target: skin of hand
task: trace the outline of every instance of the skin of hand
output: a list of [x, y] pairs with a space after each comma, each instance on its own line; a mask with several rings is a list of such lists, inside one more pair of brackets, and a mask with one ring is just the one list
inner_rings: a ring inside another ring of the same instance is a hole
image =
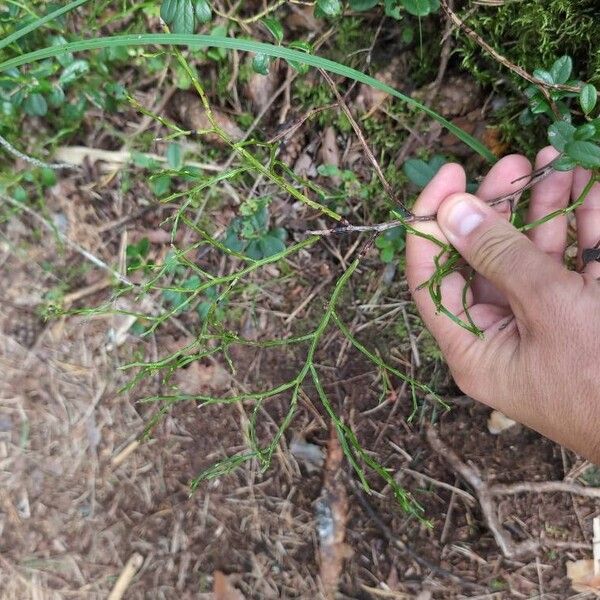
[[[518, 231], [508, 221], [510, 206], [491, 207], [482, 202], [518, 190], [531, 170], [531, 164], [522, 156], [511, 155], [500, 160], [485, 177], [475, 196], [465, 193], [466, 179], [462, 167], [456, 164], [445, 164], [419, 196], [414, 208], [416, 215], [437, 214], [437, 221], [420, 223], [415, 229], [452, 244], [477, 272], [466, 301], [470, 315], [485, 335], [481, 338], [455, 324], [447, 316], [437, 313], [427, 287], [418, 289], [435, 271], [434, 258], [441, 250], [432, 242], [412, 233], [407, 240], [407, 277], [412, 294], [425, 324], [437, 340], [457, 384], [465, 393], [595, 462], [600, 465], [600, 300], [600, 262], [588, 263], [581, 273], [568, 270], [563, 264], [567, 240], [567, 220], [565, 216], [556, 217], [524, 234]], [[533, 222], [578, 198], [591, 175], [579, 168], [570, 172], [554, 172], [532, 188], [527, 220]], [[594, 247], [600, 238], [600, 184], [595, 183], [576, 215], [579, 250]], [[458, 270], [442, 281], [442, 302], [450, 311], [464, 319], [462, 296], [466, 278]], [[539, 168], [549, 163], [558, 154], [549, 146], [538, 153], [535, 166]]]

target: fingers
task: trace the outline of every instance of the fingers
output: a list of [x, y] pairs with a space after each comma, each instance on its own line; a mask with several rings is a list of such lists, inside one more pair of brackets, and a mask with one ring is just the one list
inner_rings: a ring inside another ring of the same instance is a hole
[[[492, 200], [498, 197], [510, 194], [521, 188], [527, 181], [532, 169], [529, 160], [520, 155], [510, 155], [503, 158], [494, 165], [488, 173], [479, 187], [476, 194], [478, 198], [485, 201]], [[510, 215], [510, 207], [509, 203], [501, 203], [494, 208], [499, 212], [509, 218]]]
[[[519, 189], [528, 181], [528, 177], [531, 172], [531, 164], [526, 158], [520, 155], [510, 155], [503, 158], [493, 166], [482, 182], [476, 194], [478, 198], [488, 201], [514, 192]], [[496, 304], [500, 306], [506, 306], [507, 302], [503, 296], [489, 281], [477, 275], [473, 281], [472, 288], [476, 302]], [[511, 216], [511, 208], [510, 203], [504, 202], [493, 207], [496, 211], [507, 219]]]
[[[407, 263], [406, 273], [408, 282], [416, 304], [425, 324], [437, 340], [443, 351], [453, 336], [463, 334], [473, 337], [470, 333], [457, 327], [447, 316], [438, 314], [435, 305], [427, 288], [418, 289], [420, 285], [428, 281], [436, 270], [434, 259], [440, 254], [441, 248], [434, 242], [410, 233], [407, 237], [406, 259]], [[448, 195], [465, 191], [466, 180], [463, 168], [455, 164], [447, 164], [442, 167], [418, 198], [413, 210], [416, 215], [421, 216], [436, 214], [441, 203]], [[441, 285], [442, 303], [455, 314], [463, 313], [462, 296], [465, 281], [460, 273], [456, 272], [443, 279]], [[415, 224], [415, 230], [434, 237], [446, 244], [447, 241], [437, 223], [434, 221]]]
[[[581, 253], [586, 249], [594, 248], [600, 240], [600, 184], [596, 183], [592, 188], [586, 197], [584, 203], [580, 208], [576, 209], [576, 214], [578, 245], [578, 259], [582, 265]], [[577, 167], [574, 174], [572, 193], [572, 197], [573, 201], [577, 200], [583, 191], [591, 176], [589, 172]], [[594, 261], [590, 261], [582, 271], [596, 278], [600, 277], [600, 262]]]
[[549, 282], [564, 279], [568, 272], [540, 250], [524, 235], [519, 232], [494, 210], [474, 196], [467, 194], [455, 194], [444, 201], [438, 211], [438, 222], [444, 234], [475, 270], [486, 278], [502, 293], [506, 296], [517, 319], [526, 319], [536, 308], [536, 299]]
[[[533, 223], [560, 209], [564, 208], [568, 205], [573, 181], [573, 171], [563, 172], [555, 171], [536, 185], [532, 191], [527, 217], [527, 223]], [[535, 227], [528, 232], [529, 239], [541, 250], [552, 257], [557, 262], [562, 264], [567, 241], [567, 215], [559, 215], [546, 222]], [[550, 146], [541, 150], [536, 157], [535, 168], [538, 169], [550, 163], [559, 153]]]
[[[442, 201], [450, 194], [465, 191], [466, 181], [464, 170], [458, 164], [445, 164], [422, 192], [413, 207], [414, 214], [418, 216], [435, 215]], [[423, 297], [422, 290], [416, 290], [420, 285], [429, 280], [435, 269], [434, 258], [440, 254], [441, 247], [432, 241], [411, 233], [407, 237], [407, 247], [406, 251], [407, 263], [406, 275], [410, 286], [416, 298]], [[415, 224], [414, 229], [419, 232], [433, 237], [445, 244], [447, 241], [436, 221], [429, 221]]]

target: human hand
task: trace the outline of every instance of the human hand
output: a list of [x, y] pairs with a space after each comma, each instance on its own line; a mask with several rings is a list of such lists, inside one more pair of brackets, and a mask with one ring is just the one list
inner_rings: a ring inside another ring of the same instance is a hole
[[[580, 273], [567, 270], [563, 262], [567, 239], [567, 218], [558, 216], [522, 235], [508, 222], [509, 206], [490, 207], [479, 199], [487, 200], [516, 191], [524, 182], [514, 181], [530, 174], [531, 166], [523, 156], [511, 155], [500, 160], [488, 173], [475, 196], [465, 193], [466, 180], [462, 167], [456, 164], [445, 164], [421, 194], [414, 208], [415, 215], [437, 214], [437, 221], [418, 223], [415, 229], [452, 244], [477, 273], [466, 299], [470, 317], [484, 333], [483, 339], [462, 328], [446, 316], [438, 313], [427, 288], [418, 289], [435, 271], [434, 258], [441, 250], [432, 242], [412, 233], [407, 238], [407, 277], [412, 294], [425, 324], [437, 340], [458, 386], [467, 394], [600, 464], [600, 280], [600, 262], [590, 262]], [[577, 199], [591, 177], [588, 172], [578, 169], [573, 172], [554, 172], [532, 189], [527, 222], [535, 221]], [[594, 247], [600, 238], [600, 184], [596, 182], [576, 214], [579, 250]], [[461, 318], [465, 318], [462, 295], [465, 282], [463, 274], [457, 271], [445, 278], [441, 283], [442, 302], [447, 309]], [[549, 163], [557, 153], [549, 146], [537, 154], [536, 169]]]

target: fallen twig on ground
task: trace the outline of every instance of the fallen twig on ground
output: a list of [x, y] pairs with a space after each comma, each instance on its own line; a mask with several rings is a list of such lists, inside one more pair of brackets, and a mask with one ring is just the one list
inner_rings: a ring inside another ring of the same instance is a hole
[[331, 425], [324, 470], [323, 488], [320, 496], [316, 503], [316, 520], [320, 546], [319, 557], [320, 576], [325, 598], [332, 599], [336, 597], [344, 561], [351, 553], [351, 548], [345, 543], [346, 525], [348, 518], [348, 501], [346, 489], [342, 480], [344, 456], [335, 427]]
[[95, 283], [66, 294], [65, 295], [62, 300], [63, 306], [68, 307], [78, 300], [96, 293], [105, 289], [111, 286], [112, 282], [110, 278], [103, 278], [103, 279]]
[[346, 475], [346, 478], [351, 488], [353, 493], [367, 514], [389, 542], [401, 551], [408, 555], [423, 567], [429, 570], [434, 574], [450, 581], [468, 590], [484, 593], [488, 590], [483, 586], [466, 580], [461, 577], [450, 572], [420, 555], [410, 546], [397, 537], [381, 518], [377, 512], [370, 503], [360, 486], [350, 477]]
[[[73, 168], [79, 168], [87, 157], [90, 161], [101, 161], [107, 163], [105, 166], [106, 171], [117, 170], [126, 164], [133, 161], [132, 153], [126, 150], [121, 150], [113, 151], [82, 146], [62, 146], [56, 149], [55, 155], [62, 160], [68, 160]], [[223, 172], [223, 167], [219, 165], [186, 160], [186, 165], [212, 172]], [[144, 154], [148, 159], [163, 163], [167, 161], [166, 157], [150, 153]]]
[[561, 481], [554, 481], [534, 482], [522, 482], [511, 484], [496, 484], [489, 487], [493, 495], [513, 495], [523, 493], [552, 493], [557, 492], [575, 494], [583, 497], [596, 498], [600, 498], [600, 488], [583, 486], [571, 482]]
[[580, 549], [588, 547], [586, 543], [541, 539], [531, 539], [515, 543], [505, 531], [497, 515], [493, 500], [494, 496], [528, 492], [533, 493], [556, 492], [574, 493], [590, 497], [600, 497], [600, 490], [565, 482], [523, 482], [516, 484], [504, 485], [500, 484], [490, 485], [485, 481], [475, 465], [468, 465], [447, 445], [441, 439], [434, 428], [430, 426], [426, 432], [426, 438], [431, 448], [441, 456], [452, 468], [459, 475], [473, 488], [477, 496], [485, 523], [493, 536], [504, 557], [513, 558], [534, 552], [542, 547], [563, 547]]
[[460, 496], [469, 503], [474, 503], [476, 500], [471, 494], [461, 489], [444, 482], [435, 479], [417, 471], [415, 471], [409, 468], [403, 467], [401, 472], [408, 474], [417, 479], [421, 479], [432, 484], [437, 487], [445, 488]]
[[96, 266], [108, 272], [120, 282], [132, 287], [137, 287], [131, 280], [111, 267], [99, 258], [92, 254], [70, 239], [64, 234], [53, 226], [35, 211], [26, 205], [13, 199], [12, 197], [1, 194], [0, 199], [21, 211], [25, 212], [46, 228], [57, 236], [70, 248], [83, 256], [83, 257]]
[[68, 169], [77, 170], [81, 167], [77, 164], [67, 163], [46, 163], [23, 153], [10, 144], [4, 137], [0, 136], [0, 145], [5, 148], [7, 152], [20, 159], [38, 168], [45, 168], [55, 170]]
[[125, 565], [114, 586], [107, 600], [121, 600], [135, 575], [142, 565], [144, 560], [143, 556], [138, 553], [133, 553]]

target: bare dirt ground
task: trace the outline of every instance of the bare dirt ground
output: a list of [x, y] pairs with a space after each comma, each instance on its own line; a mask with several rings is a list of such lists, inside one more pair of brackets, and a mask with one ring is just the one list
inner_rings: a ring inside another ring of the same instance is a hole
[[[324, 337], [314, 360], [336, 411], [354, 431], [361, 444], [423, 506], [429, 525], [403, 513], [387, 485], [370, 472], [372, 492], [366, 493], [330, 436], [331, 424], [314, 388], [307, 384], [300, 395], [298, 412], [264, 472], [254, 460], [190, 492], [190, 480], [219, 460], [244, 451], [254, 404], [247, 402], [206, 406], [181, 401], [159, 421], [148, 440], [141, 436], [158, 407], [142, 399], [172, 391], [173, 382], [151, 374], [130, 391], [121, 391], [131, 374], [121, 368], [134, 361], [154, 360], [187, 344], [199, 323], [183, 314], [144, 339], [112, 313], [52, 315], [53, 297], [67, 309], [83, 309], [110, 301], [113, 281], [71, 245], [75, 244], [122, 272], [126, 245], [148, 236], [151, 257], [160, 265], [169, 251], [170, 229], [162, 224], [169, 212], [148, 190], [148, 173], [131, 166], [131, 188], [121, 185], [123, 160], [108, 174], [90, 157], [77, 174], [63, 173], [43, 201], [43, 217], [72, 242], [69, 247], [28, 213], [9, 209], [0, 224], [0, 600], [135, 599], [261, 600], [266, 599], [541, 599], [594, 598], [594, 592], [574, 591], [566, 573], [567, 562], [592, 557], [592, 520], [600, 515], [599, 469], [518, 424], [495, 436], [488, 431], [489, 410], [458, 392], [428, 334], [418, 328], [399, 260], [394, 268], [384, 265], [373, 248], [366, 253], [346, 292], [340, 315], [370, 350], [388, 356], [394, 365], [438, 388], [450, 406], [449, 412], [426, 400], [414, 416], [408, 389], [391, 378], [383, 395], [381, 374], [333, 328]], [[235, 329], [248, 338], [270, 339], [309, 331], [318, 319], [336, 280], [361, 242], [331, 236], [285, 266], [293, 278], [272, 264], [248, 280], [248, 289], [231, 306]], [[357, 85], [351, 97], [359, 112], [375, 115], [372, 132], [383, 145], [391, 123], [413, 142], [392, 150], [399, 166], [418, 147], [479, 163], [438, 126], [388, 111], [386, 100]], [[211, 98], [226, 116], [265, 109], [258, 131], [266, 137], [301, 114], [290, 100], [292, 69], [271, 70], [276, 80], [254, 77], [239, 87], [233, 77], [236, 107], [213, 89]], [[368, 184], [374, 176], [354, 133], [326, 131], [314, 119], [288, 140], [279, 157], [295, 168], [302, 160], [313, 173], [325, 160], [319, 150], [325, 139], [341, 142], [327, 158]], [[147, 133], [153, 151], [166, 151], [162, 126], [126, 105], [118, 114], [89, 113], [71, 143], [102, 151], [119, 151], [123, 141]], [[236, 390], [263, 390], [289, 380], [303, 363], [306, 346], [266, 349], [231, 345]], [[491, 100], [453, 73], [432, 96], [427, 86], [419, 97], [428, 100], [439, 92], [436, 109], [474, 134], [491, 136], [486, 142], [498, 155], [508, 150], [484, 118]], [[133, 88], [136, 77], [144, 82], [134, 94], [143, 105], [198, 131], [207, 126], [181, 114], [176, 87], [164, 73], [141, 77], [124, 68], [123, 83]], [[174, 383], [188, 393], [226, 393], [233, 384], [223, 359], [197, 361], [176, 373]], [[210, 225], [222, 235], [239, 207], [241, 194], [277, 193], [258, 181], [236, 191], [225, 187], [221, 204], [207, 207]], [[388, 61], [397, 32], [384, 29], [374, 54], [387, 68], [377, 76], [405, 91], [407, 53]], [[287, 413], [289, 397], [267, 399], [259, 412], [258, 436], [268, 441]], [[296, 231], [314, 226], [314, 217], [276, 196], [271, 206], [274, 221]], [[225, 260], [214, 251], [195, 257], [206, 272], [223, 274]], [[358, 222], [369, 222], [371, 204], [355, 197], [347, 213]], [[197, 67], [214, 88], [219, 75], [213, 61]], [[338, 524], [331, 546], [324, 547], [324, 522]], [[148, 299], [129, 297], [119, 308], [134, 309]], [[319, 75], [311, 72], [305, 87], [316, 88]], [[193, 234], [181, 227], [185, 244], [194, 243]], [[157, 17], [147, 27], [162, 31]], [[197, 154], [196, 139], [185, 142]], [[273, 92], [285, 78], [287, 89]], [[391, 120], [378, 122], [378, 110]], [[323, 26], [311, 18], [310, 30]], [[228, 159], [222, 147], [217, 162]]]
[[[148, 380], [134, 394], [118, 393], [126, 377], [118, 368], [137, 354], [174, 344], [175, 332], [144, 344], [134, 339], [114, 350], [109, 345], [110, 316], [69, 316], [44, 322], [35, 312], [56, 277], [42, 266], [51, 257], [57, 269], [82, 263], [80, 256], [56, 245], [50, 236], [33, 239], [26, 217], [14, 217], [6, 224], [2, 255], [0, 442], [0, 595], [4, 599], [106, 598], [133, 555], [142, 564], [125, 592], [125, 598], [224, 598], [213, 584], [216, 569], [247, 598], [309, 598], [320, 597], [318, 535], [314, 506], [323, 488], [323, 469], [311, 467], [289, 451], [293, 436], [302, 436], [326, 451], [329, 426], [309, 389], [290, 431], [275, 456], [272, 468], [262, 474], [255, 464], [205, 484], [190, 497], [188, 483], [203, 467], [243, 448], [248, 412], [242, 404], [202, 408], [182, 403], [159, 424], [150, 442], [137, 441], [153, 409], [136, 401], [161, 389], [159, 380]], [[409, 402], [401, 387], [378, 405], [373, 369], [350, 351], [341, 367], [333, 368], [326, 384], [337, 388], [338, 406], [364, 444], [425, 507], [431, 529], [403, 514], [383, 486], [367, 497], [344, 464], [341, 483], [349, 501], [339, 598], [585, 598], [585, 593], [574, 596], [565, 573], [566, 560], [591, 556], [592, 518], [600, 513], [600, 502], [577, 493], [527, 491], [496, 496], [490, 501], [502, 534], [513, 543], [543, 540], [532, 552], [505, 558], [482, 513], [481, 500], [452, 464], [426, 440], [424, 418], [408, 424]], [[565, 481], [581, 487], [591, 482], [595, 468], [527, 429], [516, 426], [492, 436], [485, 425], [490, 411], [456, 393], [451, 412], [438, 416], [437, 435], [466, 464], [478, 467], [486, 484]], [[296, 358], [264, 353], [260, 367], [261, 376], [277, 383]], [[284, 399], [266, 404], [264, 426], [268, 430], [284, 413]], [[341, 340], [332, 337], [321, 363], [339, 358]], [[97, 284], [103, 276], [88, 271], [85, 288]], [[235, 359], [250, 366], [257, 357], [238, 354]]]

